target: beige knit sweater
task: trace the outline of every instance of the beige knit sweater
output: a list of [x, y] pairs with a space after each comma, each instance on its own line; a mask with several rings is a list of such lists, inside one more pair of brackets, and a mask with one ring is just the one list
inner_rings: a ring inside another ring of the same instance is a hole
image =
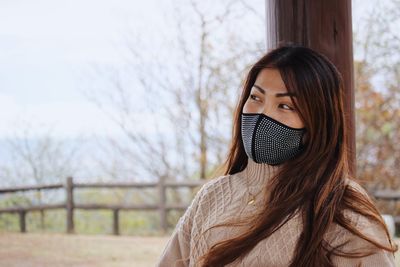
[[[230, 221], [234, 218], [241, 218], [259, 211], [264, 199], [264, 193], [257, 194], [255, 203], [248, 204], [249, 195], [248, 191], [254, 195], [260, 192], [266, 182], [277, 169], [266, 164], [259, 164], [249, 159], [248, 164], [244, 170], [233, 175], [222, 176], [209, 181], [202, 186], [185, 212], [178, 222], [173, 233], [159, 259], [157, 267], [194, 266], [197, 259], [208, 251], [211, 246], [217, 242], [231, 238], [246, 230], [249, 225], [216, 227], [201, 235], [201, 232], [213, 225], [223, 222]], [[270, 236], [260, 242], [244, 257], [238, 259], [227, 266], [257, 267], [261, 266], [274, 267], [288, 266], [294, 253], [295, 247], [302, 230], [301, 216], [297, 213], [293, 218]], [[379, 249], [375, 254], [363, 258], [351, 259], [335, 256], [333, 260], [335, 266], [349, 266], [378, 267], [395, 266], [393, 254]], [[344, 251], [351, 252], [360, 251], [356, 249], [371, 248], [370, 244], [337, 225], [333, 225], [326, 235], [326, 239], [334, 246], [349, 241], [343, 248]], [[367, 219], [352, 212], [348, 212], [344, 214], [350, 217], [355, 226], [364, 233], [387, 245], [389, 244], [382, 229]], [[352, 182], [355, 187], [363, 190], [359, 185]]]

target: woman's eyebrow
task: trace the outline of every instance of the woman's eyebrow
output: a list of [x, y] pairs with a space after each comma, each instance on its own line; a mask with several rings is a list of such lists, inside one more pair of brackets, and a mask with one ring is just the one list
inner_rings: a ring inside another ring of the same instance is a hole
[[274, 96], [279, 97], [296, 97], [296, 94], [292, 93], [278, 93]]
[[257, 85], [256, 84], [252, 85], [259, 90], [262, 94], [265, 94], [265, 90]]
[[[278, 97], [285, 97], [289, 96], [296, 97], [296, 94], [287, 92], [288, 93], [276, 93], [275, 96]], [[261, 88], [261, 87], [255, 84], [253, 86], [259, 90], [262, 94], [265, 94], [265, 89]]]

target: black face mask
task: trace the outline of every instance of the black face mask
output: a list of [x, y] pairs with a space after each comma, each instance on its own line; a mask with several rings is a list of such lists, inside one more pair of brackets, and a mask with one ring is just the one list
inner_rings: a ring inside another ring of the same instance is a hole
[[293, 128], [279, 122], [264, 114], [254, 113], [241, 113], [241, 131], [244, 147], [247, 155], [257, 163], [266, 163], [270, 165], [278, 165], [296, 156], [301, 152], [303, 147], [301, 143], [302, 137], [305, 131], [305, 128]]

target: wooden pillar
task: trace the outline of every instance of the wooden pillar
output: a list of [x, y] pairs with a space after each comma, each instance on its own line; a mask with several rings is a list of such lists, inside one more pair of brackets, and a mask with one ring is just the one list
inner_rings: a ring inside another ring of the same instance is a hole
[[355, 135], [354, 92], [353, 62], [351, 0], [266, 0], [266, 45], [267, 51], [276, 47], [281, 43], [287, 42], [291, 42], [309, 47], [327, 56], [335, 65], [341, 73], [344, 79], [345, 95], [345, 114], [348, 126], [348, 135], [349, 164], [351, 173], [356, 175], [355, 154]]
[[67, 233], [74, 233], [74, 220], [73, 215], [74, 209], [73, 190], [73, 179], [72, 177], [68, 177], [66, 183], [66, 208], [67, 218], [66, 216]]

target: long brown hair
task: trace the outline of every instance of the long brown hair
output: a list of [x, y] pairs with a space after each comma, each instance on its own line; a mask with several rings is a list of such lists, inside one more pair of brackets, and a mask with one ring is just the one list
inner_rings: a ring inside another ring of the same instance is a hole
[[[277, 175], [269, 180], [267, 198], [262, 211], [253, 218], [251, 230], [237, 237], [214, 244], [200, 260], [203, 267], [224, 266], [247, 254], [259, 242], [272, 234], [291, 218], [297, 210], [302, 210], [303, 230], [299, 239], [290, 266], [305, 266], [309, 267], [332, 266], [331, 258], [332, 254], [348, 257], [360, 257], [372, 254], [371, 252], [365, 254], [340, 252], [339, 246], [334, 248], [323, 238], [329, 227], [335, 223], [379, 248], [392, 252], [397, 250], [391, 240], [386, 226], [373, 202], [363, 193], [348, 185], [346, 179], [354, 179], [349, 173], [346, 132], [346, 122], [343, 106], [343, 83], [341, 75], [332, 63], [324, 56], [308, 48], [291, 44], [287, 44], [270, 51], [251, 67], [243, 86], [243, 90], [235, 111], [231, 146], [225, 165], [225, 174], [234, 174], [241, 171], [246, 167], [248, 159], [244, 149], [241, 134], [241, 112], [260, 71], [265, 68], [273, 68], [279, 70], [288, 91], [297, 95], [292, 100], [307, 130], [304, 150], [300, 155], [282, 164]], [[366, 236], [357, 229], [344, 214], [343, 210], [351, 210], [379, 224], [387, 235], [390, 246], [386, 246]]]

